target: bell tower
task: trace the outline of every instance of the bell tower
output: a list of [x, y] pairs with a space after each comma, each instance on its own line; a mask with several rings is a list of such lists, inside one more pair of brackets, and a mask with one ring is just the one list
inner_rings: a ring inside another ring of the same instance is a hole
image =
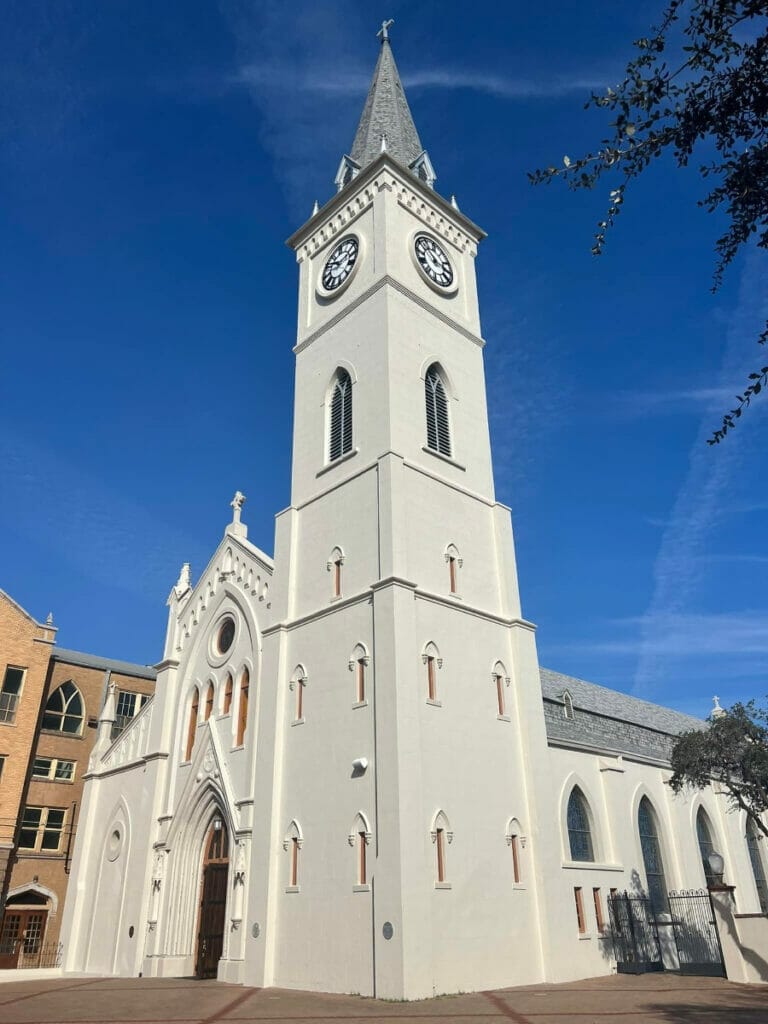
[[521, 946], [528, 949], [524, 979], [531, 980], [530, 957], [540, 958], [541, 938], [535, 879], [542, 869], [533, 844], [510, 853], [511, 827], [536, 832], [536, 764], [544, 770], [546, 746], [533, 628], [521, 615], [509, 510], [495, 501], [475, 263], [484, 231], [435, 190], [436, 173], [415, 126], [393, 56], [387, 22], [381, 27], [378, 62], [351, 149], [340, 161], [334, 196], [287, 241], [300, 266], [291, 505], [277, 519], [271, 624], [264, 632], [264, 679], [275, 679], [274, 733], [261, 747], [265, 771], [275, 781], [253, 813], [271, 825], [261, 856], [271, 866], [263, 888], [252, 890], [252, 920], [269, 922], [265, 936], [247, 946], [253, 983], [348, 991], [394, 998], [418, 998], [441, 992], [514, 984]]

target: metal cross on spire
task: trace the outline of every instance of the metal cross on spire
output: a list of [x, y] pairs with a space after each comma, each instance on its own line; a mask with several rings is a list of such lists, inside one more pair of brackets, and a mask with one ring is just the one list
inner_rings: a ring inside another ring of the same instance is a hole
[[389, 39], [389, 29], [394, 23], [394, 19], [390, 19], [383, 21], [380, 29], [377, 33], [377, 37], [381, 39], [382, 44]]

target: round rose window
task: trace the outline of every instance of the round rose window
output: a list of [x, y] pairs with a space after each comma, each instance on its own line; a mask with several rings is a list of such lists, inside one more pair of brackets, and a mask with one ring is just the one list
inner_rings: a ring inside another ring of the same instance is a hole
[[231, 648], [235, 635], [235, 623], [233, 619], [228, 617], [220, 625], [217, 636], [217, 646], [219, 654], [225, 654]]

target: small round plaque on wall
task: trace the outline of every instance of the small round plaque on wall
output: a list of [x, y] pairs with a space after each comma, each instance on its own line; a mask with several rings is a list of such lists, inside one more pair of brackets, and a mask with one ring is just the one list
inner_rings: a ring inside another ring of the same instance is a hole
[[384, 939], [389, 940], [393, 937], [394, 932], [394, 928], [391, 922], [388, 921], [383, 924], [382, 932]]
[[252, 935], [254, 938], [258, 938], [260, 934], [260, 926], [257, 922], [252, 925]]

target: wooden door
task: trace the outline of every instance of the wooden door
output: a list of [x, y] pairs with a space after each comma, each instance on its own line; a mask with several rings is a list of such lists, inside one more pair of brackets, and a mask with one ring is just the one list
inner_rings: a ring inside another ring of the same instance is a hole
[[219, 828], [212, 827], [209, 833], [203, 867], [199, 913], [196, 959], [196, 977], [201, 978], [216, 978], [218, 965], [222, 955], [225, 930], [229, 864], [228, 859], [228, 838], [222, 822]]
[[35, 966], [35, 959], [41, 953], [47, 915], [47, 910], [6, 910], [0, 930], [0, 969], [12, 969], [17, 967], [21, 958], [29, 966]]

